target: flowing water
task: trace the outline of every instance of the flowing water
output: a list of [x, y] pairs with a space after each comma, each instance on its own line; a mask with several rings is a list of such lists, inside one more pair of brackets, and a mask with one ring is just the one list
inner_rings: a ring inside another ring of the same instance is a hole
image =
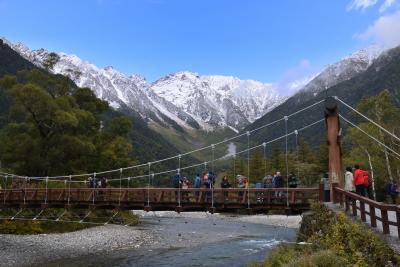
[[[282, 241], [295, 241], [297, 230], [283, 226], [278, 226], [239, 221], [236, 217], [205, 215], [205, 213], [194, 213], [189, 216], [172, 213], [150, 214], [150, 215], [142, 217], [140, 228], [144, 231], [150, 231], [158, 237], [157, 242], [150, 247], [129, 248], [106, 254], [83, 257], [72, 260], [65, 259], [50, 263], [46, 266], [117, 266], [121, 267], [142, 266], [172, 266], [176, 267], [183, 266], [246, 266], [251, 262], [264, 260], [267, 254]], [[284, 226], [286, 221], [281, 221]]]

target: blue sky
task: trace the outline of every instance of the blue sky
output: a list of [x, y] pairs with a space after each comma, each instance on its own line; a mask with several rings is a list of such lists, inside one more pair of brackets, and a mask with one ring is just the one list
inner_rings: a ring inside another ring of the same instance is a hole
[[374, 43], [390, 46], [400, 43], [400, 16], [398, 0], [283, 0], [275, 1], [253, 0], [249, 1], [231, 0], [87, 0], [58, 0], [25, 1], [19, 0], [0, 0], [0, 34], [13, 42], [21, 41], [31, 48], [46, 48], [53, 51], [61, 51], [74, 54], [101, 67], [110, 65], [126, 74], [139, 73], [152, 81], [172, 72], [188, 70], [204, 74], [216, 74], [237, 76], [243, 79], [253, 79], [265, 82], [279, 82], [298, 79], [316, 72], [325, 66], [358, 49]]

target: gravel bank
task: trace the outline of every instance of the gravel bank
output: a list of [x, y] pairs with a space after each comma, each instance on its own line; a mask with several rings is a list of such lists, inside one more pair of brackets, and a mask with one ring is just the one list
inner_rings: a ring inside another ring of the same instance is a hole
[[97, 254], [103, 252], [108, 252], [112, 250], [124, 248], [137, 248], [143, 246], [148, 246], [155, 242], [156, 236], [149, 230], [139, 230], [133, 227], [128, 227], [113, 225], [106, 225], [69, 233], [57, 234], [25, 235], [0, 235], [0, 266], [28, 266], [39, 263], [64, 258], [76, 258], [85, 255]]
[[[112, 225], [101, 226], [70, 233], [56, 234], [26, 235], [0, 235], [0, 266], [40, 266], [49, 262], [58, 262], [56, 260], [71, 259], [67, 262], [79, 262], [81, 257], [88, 257], [109, 254], [121, 255], [133, 249], [139, 253], [143, 253], [157, 249], [188, 247], [225, 240], [231, 240], [237, 236], [246, 233], [248, 224], [261, 224], [276, 227], [282, 226], [294, 229], [299, 227], [301, 220], [301, 216], [267, 215], [257, 215], [247, 216], [220, 214], [211, 214], [199, 212], [190, 212], [178, 214], [174, 212], [151, 212], [135, 211], [134, 213], [139, 216], [141, 222], [139, 226], [131, 227]], [[56, 263], [50, 266], [60, 266]], [[232, 232], [225, 230], [232, 228]]]
[[175, 212], [169, 211], [146, 212], [142, 211], [134, 211], [135, 214], [143, 218], [155, 216], [158, 217], [175, 217], [198, 218], [202, 219], [207, 218], [215, 218], [221, 220], [230, 220], [237, 221], [245, 223], [252, 223], [268, 225], [275, 226], [280, 226], [297, 229], [299, 228], [302, 220], [302, 217], [299, 215], [288, 216], [284, 215], [262, 215], [264, 214], [256, 215], [244, 215], [224, 214], [216, 213], [212, 215], [208, 213], [202, 212], [186, 212], [179, 214]]

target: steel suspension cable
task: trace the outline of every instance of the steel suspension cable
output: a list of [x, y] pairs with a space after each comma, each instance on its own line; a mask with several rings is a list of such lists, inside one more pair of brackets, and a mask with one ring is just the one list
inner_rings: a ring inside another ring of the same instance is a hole
[[178, 175], [179, 179], [178, 184], [178, 206], [180, 209], [181, 205], [181, 189], [182, 185], [181, 172], [181, 155], [179, 155], [178, 158]]
[[285, 158], [286, 172], [287, 184], [286, 191], [287, 203], [287, 207], [289, 207], [289, 189], [288, 191], [289, 183], [289, 175], [288, 158], [288, 124], [287, 126], [288, 121], [288, 117], [286, 116], [284, 117], [285, 121]]
[[391, 148], [386, 145], [382, 142], [362, 129], [358, 126], [353, 123], [340, 114], [339, 113], [340, 118], [341, 118], [346, 122], [356, 128], [360, 131], [367, 135], [370, 138], [380, 145], [382, 146], [393, 153], [399, 157], [400, 157], [400, 154]]
[[400, 141], [400, 138], [383, 127], [371, 119], [354, 108], [336, 96], [335, 95], [335, 99], [339, 101], [344, 105], [359, 115], [373, 124], [379, 128], [383, 131], [388, 134], [394, 138], [398, 141]]
[[151, 164], [149, 161], [148, 166], [148, 178], [147, 193], [147, 206], [149, 209], [150, 205], [150, 187], [151, 171]]
[[121, 202], [122, 190], [122, 175], [123, 171], [121, 167], [120, 170], [120, 172], [119, 183], [120, 181], [119, 186], [119, 196], [118, 205], [121, 206]]
[[3, 202], [5, 205], [6, 199], [7, 189], [7, 185], [8, 175], [7, 175], [3, 177], [5, 182], [4, 185], [5, 190], [4, 191], [4, 197], [3, 195], [4, 199], [4, 202]]
[[[290, 135], [295, 134], [295, 131], [284, 135], [255, 146], [249, 148], [235, 153], [234, 155], [235, 157], [238, 155], [248, 151], [248, 150], [252, 150], [260, 147], [280, 140]], [[184, 167], [183, 168], [178, 168], [179, 173], [179, 175], [181, 170], [188, 169], [204, 165], [205, 169], [206, 169], [208, 163], [211, 163], [211, 160], [210, 162], [206, 162]], [[299, 132], [304, 130], [324, 121], [324, 119], [321, 119], [305, 126], [297, 130]], [[149, 175], [140, 175], [138, 176], [122, 178], [120, 179], [122, 180], [133, 179], [137, 179], [142, 178], [147, 176]], [[176, 171], [176, 169], [172, 169], [172, 170], [163, 171], [158, 173], [154, 173], [153, 175], [160, 175], [170, 173], [174, 171]], [[214, 162], [216, 161], [225, 160], [227, 156], [222, 156], [222, 157], [215, 159], [214, 157]], [[86, 183], [88, 181], [84, 180], [86, 181], [70, 181], [73, 182], [82, 183], [82, 182]], [[108, 181], [121, 180], [119, 179], [111, 179]], [[29, 177], [25, 177], [26, 181]], [[179, 162], [179, 167], [180, 167], [180, 160]], [[39, 180], [43, 180], [41, 179], [36, 179]], [[72, 179], [72, 174], [71, 177]]]
[[247, 177], [247, 205], [248, 207], [246, 208], [250, 209], [250, 133], [249, 131], [245, 134], [247, 134]]
[[264, 178], [268, 177], [267, 176], [267, 159], [266, 148], [266, 144], [265, 142], [262, 144], [263, 148], [263, 152], [264, 168]]
[[296, 130], [294, 131], [295, 135], [295, 139], [296, 151], [297, 169], [297, 179], [300, 179], [300, 175], [299, 158], [299, 146], [298, 135], [298, 131]]
[[[211, 145], [204, 147], [177, 155], [151, 162], [154, 164], [162, 162], [184, 156], [200, 151], [204, 150], [211, 147]], [[306, 107], [287, 115], [287, 117], [291, 117], [296, 115], [317, 105], [323, 102], [325, 100], [321, 100]], [[272, 125], [277, 123], [283, 120], [283, 118], [279, 119], [249, 131], [251, 133]], [[243, 136], [248, 133], [243, 133], [216, 143], [213, 145], [219, 145], [230, 141]], [[143, 167], [147, 165], [147, 163], [143, 163], [145, 164], [141, 164], [125, 167], [121, 169], [125, 170], [136, 168]], [[98, 172], [96, 174], [106, 174], [120, 171], [120, 169], [112, 169], [114, 170], [109, 170]], [[49, 179], [61, 179], [68, 178], [68, 175], [63, 175], [59, 176], [49, 176]], [[89, 176], [93, 173], [85, 173], [83, 174], [77, 174], [71, 176], [73, 177], [80, 177]], [[16, 177], [22, 178], [25, 176], [20, 176], [15, 174], [7, 173], [9, 175], [13, 175]], [[34, 177], [28, 178], [42, 178], [44, 177]]]
[[26, 203], [26, 186], [28, 177], [26, 175], [24, 185], [24, 195], [23, 193], [24, 197], [24, 206]]
[[212, 167], [212, 178], [210, 186], [211, 186], [211, 192], [212, 198], [211, 196], [212, 200], [211, 198], [212, 204], [212, 211], [214, 208], [214, 185], [216, 177], [214, 176], [216, 176], [214, 170], [214, 164], [215, 152], [215, 148], [214, 144], [211, 145], [212, 151], [212, 159], [211, 163]]
[[48, 196], [48, 177], [46, 177], [46, 183], [45, 187], [46, 185], [45, 199], [45, 204], [47, 204]]
[[68, 189], [68, 207], [70, 205], [71, 191], [71, 180], [72, 178], [70, 174], [69, 178]]

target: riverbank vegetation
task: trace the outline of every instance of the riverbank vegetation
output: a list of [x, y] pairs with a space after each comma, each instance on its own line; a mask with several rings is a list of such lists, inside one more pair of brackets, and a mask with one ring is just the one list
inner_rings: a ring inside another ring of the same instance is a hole
[[345, 214], [341, 213], [337, 214], [320, 204], [317, 204], [312, 207], [312, 211], [304, 217], [298, 236], [298, 244], [294, 245], [283, 245], [278, 248], [267, 258], [265, 262], [251, 265], [253, 267], [287, 267], [292, 266], [301, 267], [316, 266], [320, 267], [349, 266], [369, 266], [373, 267], [378, 266], [399, 266], [400, 262], [400, 256], [393, 251], [385, 242], [382, 238], [359, 222], [348, 219]]

